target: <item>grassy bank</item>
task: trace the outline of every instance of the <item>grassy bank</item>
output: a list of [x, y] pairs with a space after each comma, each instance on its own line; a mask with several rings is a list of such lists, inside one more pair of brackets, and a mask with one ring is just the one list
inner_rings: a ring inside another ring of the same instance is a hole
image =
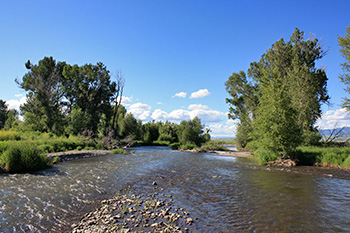
[[[350, 146], [329, 145], [327, 146], [302, 146], [298, 147], [292, 159], [297, 160], [299, 165], [303, 165], [331, 167], [339, 168], [350, 169]], [[280, 156], [279, 154], [274, 152], [258, 148], [254, 150], [254, 157], [258, 160], [260, 164], [266, 164], [270, 162], [278, 160]]]
[[46, 154], [56, 152], [62, 152], [76, 150], [82, 150], [103, 149], [102, 143], [90, 139], [71, 136], [69, 137], [58, 137], [53, 134], [30, 132], [21, 133], [13, 131], [4, 131], [0, 130], [0, 171], [9, 172], [11, 173], [20, 172], [34, 171], [46, 168], [51, 166], [52, 162], [47, 159]]
[[302, 164], [309, 165], [313, 165], [333, 167], [346, 168], [350, 169], [350, 147], [329, 146], [325, 147], [307, 146], [299, 147], [297, 152], [296, 157], [300, 162]]

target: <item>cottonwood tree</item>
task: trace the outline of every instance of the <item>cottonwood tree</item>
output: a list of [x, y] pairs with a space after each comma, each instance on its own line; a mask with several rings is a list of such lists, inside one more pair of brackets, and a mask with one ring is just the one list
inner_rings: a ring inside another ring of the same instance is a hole
[[116, 82], [111, 82], [111, 78], [106, 67], [103, 63], [97, 63], [96, 65], [88, 64], [80, 67], [76, 65], [72, 66], [67, 64], [64, 68], [63, 75], [64, 79], [62, 88], [64, 92], [67, 102], [68, 110], [77, 109], [77, 111], [81, 110], [85, 114], [84, 117], [86, 124], [87, 130], [91, 130], [93, 134], [96, 134], [101, 117], [104, 114], [106, 118], [106, 125], [103, 127], [108, 127], [108, 125], [112, 116], [112, 112], [111, 103], [116, 91]]
[[25, 119], [31, 119], [31, 122], [36, 130], [58, 133], [62, 133], [63, 127], [63, 121], [61, 99], [62, 101], [63, 93], [61, 88], [62, 80], [62, 72], [66, 62], [57, 62], [51, 57], [44, 57], [37, 65], [33, 65], [29, 60], [25, 65], [29, 71], [23, 76], [22, 81], [16, 79], [16, 83], [22, 88], [27, 91], [27, 102], [21, 106], [21, 112], [25, 115]]
[[114, 132], [114, 134], [116, 137], [119, 130], [118, 127], [118, 111], [120, 107], [122, 100], [123, 96], [123, 92], [125, 83], [125, 81], [123, 73], [119, 70], [116, 75], [116, 90], [113, 99], [114, 107], [114, 111], [112, 121], [112, 129]]
[[[349, 25], [346, 29], [346, 33], [344, 37], [338, 36], [338, 42], [339, 46], [341, 46], [340, 52], [343, 57], [344, 57], [346, 61], [342, 63], [341, 64], [341, 65], [343, 72], [339, 77], [341, 80], [346, 86], [345, 90], [349, 95], [350, 93], [350, 27]], [[344, 100], [342, 106], [348, 110], [346, 111], [350, 111], [350, 99], [344, 96]]]
[[296, 29], [289, 41], [279, 40], [261, 57], [260, 62], [252, 62], [248, 71], [249, 83], [247, 80], [244, 72], [234, 73], [226, 83], [226, 89], [232, 97], [226, 101], [231, 105], [229, 117], [233, 119], [237, 118], [241, 122], [238, 128], [238, 133], [244, 132], [246, 137], [245, 141], [250, 138], [259, 142], [260, 147], [264, 147], [275, 150], [282, 155], [286, 156], [292, 154], [295, 147], [301, 143], [309, 144], [314, 143], [320, 139], [314, 124], [321, 115], [321, 103], [327, 103], [329, 98], [326, 87], [328, 79], [324, 70], [315, 67], [315, 62], [323, 57], [325, 53], [319, 44], [317, 39], [313, 38], [305, 40], [304, 33]]
[[8, 112], [6, 102], [2, 100], [0, 100], [0, 129], [4, 128], [5, 124], [6, 121], [8, 116], [7, 114]]

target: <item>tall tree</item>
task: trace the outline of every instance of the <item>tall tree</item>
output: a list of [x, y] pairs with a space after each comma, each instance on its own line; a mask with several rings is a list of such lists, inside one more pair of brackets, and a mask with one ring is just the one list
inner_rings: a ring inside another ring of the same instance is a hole
[[[116, 82], [111, 82], [111, 78], [109, 72], [103, 63], [97, 63], [97, 65], [87, 64], [81, 67], [74, 65], [75, 66], [66, 65], [63, 72], [63, 90], [68, 101], [67, 103], [68, 109], [78, 108], [85, 114], [87, 122], [87, 129], [95, 133], [97, 132], [99, 122], [103, 113], [108, 120], [104, 121], [108, 124], [112, 116], [112, 112], [111, 103], [116, 91]], [[108, 128], [108, 125], [104, 126]]]
[[245, 72], [241, 71], [238, 73], [233, 73], [225, 83], [226, 91], [230, 94], [231, 98], [226, 98], [226, 103], [230, 104], [229, 113], [229, 119], [237, 119], [241, 122], [237, 126], [236, 139], [239, 147], [245, 147], [248, 142], [251, 141], [250, 133], [252, 128], [251, 123], [254, 118], [255, 111], [257, 108], [259, 102], [258, 99], [258, 87], [252, 80], [248, 82]]
[[248, 71], [249, 83], [247, 80], [244, 72], [234, 73], [226, 83], [226, 89], [232, 98], [226, 100], [231, 105], [229, 117], [233, 119], [239, 119], [238, 131], [239, 137], [246, 141], [252, 139], [259, 141], [264, 146], [274, 148], [282, 154], [291, 154], [292, 148], [299, 144], [301, 141], [308, 144], [318, 139], [317, 134], [317, 130], [314, 125], [316, 121], [321, 115], [321, 104], [327, 102], [329, 98], [326, 87], [327, 81], [327, 76], [323, 70], [316, 68], [315, 62], [323, 57], [325, 53], [319, 44], [317, 39], [304, 40], [304, 33], [296, 29], [289, 41], [279, 40], [261, 57], [260, 62], [252, 62]]
[[[345, 62], [341, 63], [342, 68], [343, 72], [339, 77], [341, 80], [346, 86], [345, 90], [349, 95], [350, 93], [350, 27], [349, 25], [346, 29], [346, 34], [342, 37], [338, 36], [338, 43], [341, 47], [340, 51], [341, 55], [345, 58]], [[350, 99], [344, 96], [343, 107], [347, 109], [347, 111], [350, 111]]]
[[62, 74], [63, 68], [66, 64], [63, 62], [57, 62], [51, 57], [43, 57], [45, 58], [39, 61], [38, 65], [33, 65], [29, 60], [25, 65], [29, 72], [25, 74], [21, 82], [20, 80], [16, 80], [20, 87], [27, 91], [28, 91], [27, 98], [27, 102], [21, 108], [22, 113], [30, 113], [36, 116], [41, 121], [44, 123], [43, 127], [39, 130], [44, 131], [48, 131], [58, 133], [62, 132], [62, 118], [63, 120], [61, 102], [63, 95], [61, 88]]
[[114, 106], [114, 111], [112, 121], [112, 129], [114, 132], [115, 136], [117, 136], [117, 132], [119, 131], [118, 126], [118, 119], [117, 114], [122, 101], [125, 81], [123, 73], [121, 71], [117, 71], [116, 80], [116, 89], [115, 94], [113, 98]]
[[6, 120], [7, 120], [8, 114], [7, 114], [8, 112], [6, 102], [0, 99], [0, 129], [4, 128]]
[[196, 116], [193, 120], [183, 121], [180, 122], [180, 125], [178, 130], [178, 134], [179, 142], [183, 144], [188, 143], [192, 143], [197, 145], [198, 146], [205, 142], [204, 131], [204, 125], [201, 124], [201, 120], [197, 117]]

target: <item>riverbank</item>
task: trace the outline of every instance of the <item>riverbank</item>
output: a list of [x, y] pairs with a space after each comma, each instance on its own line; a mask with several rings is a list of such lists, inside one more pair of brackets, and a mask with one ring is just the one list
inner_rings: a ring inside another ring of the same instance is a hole
[[56, 158], [58, 158], [58, 162], [71, 161], [69, 160], [82, 159], [84, 158], [95, 157], [109, 154], [112, 153], [108, 150], [81, 150], [79, 151], [71, 151], [61, 152], [51, 153], [47, 154], [48, 159], [52, 161], [53, 160]]
[[[118, 194], [113, 198], [101, 201], [101, 207], [94, 211], [86, 214], [83, 216], [79, 223], [72, 225], [72, 233], [95, 232], [187, 232], [189, 229], [185, 227], [194, 224], [194, 222], [189, 213], [182, 208], [177, 207], [173, 207], [174, 201], [170, 196], [160, 195], [156, 192], [150, 193], [148, 196], [136, 195], [127, 192], [124, 194]], [[158, 189], [157, 185], [154, 181], [154, 190]]]

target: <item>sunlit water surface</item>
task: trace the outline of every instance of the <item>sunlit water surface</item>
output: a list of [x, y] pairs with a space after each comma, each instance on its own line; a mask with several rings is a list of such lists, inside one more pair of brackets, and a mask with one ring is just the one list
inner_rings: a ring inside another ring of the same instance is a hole
[[153, 181], [157, 182], [158, 192], [170, 195], [175, 200], [175, 205], [187, 209], [196, 223], [188, 228], [193, 232], [277, 232], [350, 232], [350, 173], [345, 171], [306, 167], [287, 169], [262, 167], [247, 159], [221, 156], [214, 154], [196, 154], [174, 151], [164, 147], [141, 147], [135, 148], [135, 155], [110, 155], [61, 163], [50, 169], [32, 174], [0, 174], [0, 228], [2, 232], [56, 232], [69, 231], [71, 223], [76, 223], [84, 213], [92, 210], [98, 206], [98, 201], [112, 196], [119, 190], [127, 188], [136, 193], [143, 194], [153, 191]]

